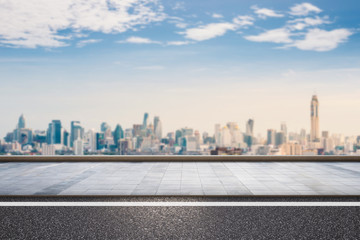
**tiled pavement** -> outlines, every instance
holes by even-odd
[[[113,163],[107,162],[101,163],[97,162],[59,163],[34,163],[0,163],[0,195],[360,195],[360,163],[340,162],[117,162]]]

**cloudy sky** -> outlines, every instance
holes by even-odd
[[[165,132],[186,126],[213,133],[214,124],[236,121],[244,131],[247,118],[255,118],[255,132],[265,135],[266,128],[279,129],[281,121],[286,121],[289,131],[298,131],[302,128],[309,130],[309,106],[312,94],[317,93],[320,103],[320,118],[321,130],[350,135],[360,135],[360,14],[360,3],[355,0],[334,1],[320,0],[306,2],[281,0],[267,1],[209,0],[205,1],[195,0],[178,1],[161,0],[0,0],[0,104],[1,110],[0,131],[1,137],[14,128],[21,112],[26,116],[28,127],[44,130],[52,119],[60,119],[68,130],[70,120],[80,120],[85,127],[99,129],[100,123],[106,121],[114,127],[118,122],[125,128],[131,127],[133,123],[140,123],[144,112],[149,112],[151,118],[155,115],[160,116]]]

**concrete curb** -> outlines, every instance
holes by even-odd
[[[0,198],[39,198],[90,198],[88,197],[95,198],[112,198],[116,197],[127,198],[139,198],[143,197],[148,198],[175,198],[179,197],[194,198],[252,198],[258,198],[256,197],[265,198],[284,198],[282,197],[291,198],[311,198],[315,197],[334,198],[360,198],[360,195],[0,195]]]
[[[19,156],[0,156],[0,162],[221,162],[225,161],[230,162],[360,162],[360,156],[266,156],[224,155],[226,156],[218,155],[214,156],[204,155],[197,156],[183,155],[113,155],[109,156],[105,155],[73,156],[69,155],[65,156],[29,156],[21,155]]]

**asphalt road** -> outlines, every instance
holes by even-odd
[[[360,207],[0,207],[0,239],[360,239]],[[254,197],[246,198],[211,198],[207,197],[191,198],[128,197],[122,198],[88,197],[58,198],[30,197],[26,198],[2,197],[0,202],[18,201],[152,201],[239,201],[360,201],[358,197],[346,198],[318,198],[314,197],[288,198],[258,198]]]

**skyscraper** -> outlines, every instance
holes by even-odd
[[[159,117],[157,116],[155,116],[154,119],[154,133],[157,138],[160,139],[162,138],[162,124]]]
[[[70,142],[70,147],[73,147],[73,142],[79,138],[82,139],[84,138],[84,129],[81,127],[80,122],[81,121],[72,121],[71,124]]]
[[[20,129],[25,128],[26,124],[25,123],[25,119],[23,115],[23,114],[19,117],[18,126],[17,125],[18,129]]]
[[[318,99],[316,95],[314,95],[312,96],[311,105],[311,129],[310,138],[311,142],[318,142],[320,141],[320,137],[319,120],[319,103]]]
[[[267,145],[275,145],[276,143],[276,131],[273,129],[268,129],[267,132]]]
[[[124,132],[120,124],[117,124],[113,133],[114,143],[116,145],[118,145],[119,140],[123,138],[124,138]]]
[[[288,138],[287,126],[285,122],[282,122],[281,125],[281,131],[284,135],[284,142],[287,142]]]
[[[246,135],[251,136],[253,136],[254,120],[253,119],[249,119],[246,124]]]
[[[254,121],[253,119],[249,119],[246,123],[246,134],[244,136],[244,140],[248,147],[251,148],[251,147],[253,143],[254,127]]]
[[[25,119],[23,115],[23,113],[19,118],[18,123],[16,128],[13,132],[13,140],[18,142],[22,145],[27,144],[31,144],[33,140],[33,134],[32,129],[26,128]]]
[[[144,129],[148,128],[147,127],[148,113],[144,113],[143,125],[142,128]]]
[[[47,133],[48,141],[47,139],[48,144],[62,144],[62,128],[61,121],[59,120],[53,120],[49,125],[49,127]]]

